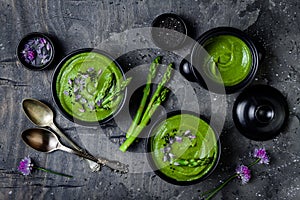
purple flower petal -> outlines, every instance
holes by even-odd
[[[182,137],[178,136],[175,136],[175,138],[176,142],[181,143],[182,141]]]
[[[87,72],[91,72],[95,70],[93,69],[95,68],[91,67],[87,69]]]
[[[31,160],[29,156],[27,157],[26,157],[20,161],[18,168],[18,169],[22,174],[26,176],[29,175],[32,170],[33,167],[33,163],[32,165]]]
[[[83,108],[79,108],[78,111],[82,113],[86,112],[85,111]]]
[[[52,46],[48,43],[47,42],[46,47],[47,51],[50,51],[51,47]]]
[[[238,176],[238,179],[239,177],[242,181],[242,184],[244,184],[248,183],[251,177],[251,171],[248,167],[244,165],[241,165],[236,168],[236,172]]]
[[[175,142],[174,138],[169,138],[169,143],[172,144]]]
[[[46,42],[47,42],[45,38],[40,38],[40,43],[42,44],[46,44]]]
[[[188,138],[193,139],[197,138],[196,137],[195,135],[189,135]]]
[[[79,94],[75,96],[75,100],[78,101],[81,97],[81,95]]]
[[[163,160],[163,162],[167,162],[168,160],[168,156],[166,155],[164,155]]]
[[[63,91],[64,95],[67,95],[68,97],[69,93],[68,91],[64,91],[64,93]]]
[[[265,149],[263,148],[258,148],[260,149],[255,149],[253,155],[255,158],[259,158],[260,159],[259,163],[262,164],[269,164],[269,158],[267,154]]]
[[[95,108],[93,104],[89,103],[88,106],[90,109],[90,110],[94,110]]]
[[[184,132],[184,136],[188,136],[191,132],[192,131],[188,130]]]
[[[81,103],[86,104],[87,102],[88,101],[84,98],[81,98],[80,101]]]
[[[71,85],[72,85],[72,80],[70,79],[68,79],[68,84]]]
[[[170,153],[168,154],[171,159],[174,159],[176,156],[174,154]]]
[[[79,88],[78,86],[74,86],[74,90],[73,88],[74,93],[78,92]]]
[[[96,103],[98,107],[99,106],[100,107],[102,103],[102,100],[98,100]]]

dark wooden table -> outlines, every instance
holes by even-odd
[[[299,137],[300,103],[300,78],[299,55],[300,5],[297,0],[276,0],[262,1],[248,0],[244,1],[194,0],[182,1],[178,0],[160,1],[151,0],[121,1],[68,1],[58,1],[2,0],[0,4],[0,98],[0,199],[181,199],[198,199],[200,193],[215,186],[234,172],[236,165],[243,163],[248,163],[250,159],[249,154],[255,147],[265,147],[271,157],[269,166],[259,165],[253,169],[253,177],[248,185],[241,185],[240,181],[233,181],[217,195],[215,199],[300,199],[299,165],[300,153]],[[203,182],[190,186],[176,186],[163,181],[150,170],[144,153],[145,143],[143,139],[126,153],[121,153],[118,148],[123,139],[116,137],[124,134],[130,124],[129,105],[123,107],[123,113],[104,126],[86,127],[75,124],[63,117],[55,105],[52,96],[51,87],[52,75],[55,65],[44,71],[28,71],[17,61],[15,50],[19,40],[28,33],[37,31],[50,34],[58,40],[61,58],[68,53],[77,49],[89,47],[105,50],[115,56],[122,66],[123,65],[141,86],[147,73],[146,65],[158,54],[163,55],[165,63],[174,61],[176,70],[182,58],[190,52],[191,42],[176,52],[161,51],[153,44],[149,35],[149,27],[156,15],[171,12],[178,14],[187,22],[190,29],[189,35],[194,39],[211,28],[219,26],[232,26],[240,29],[257,39],[266,51],[265,57],[260,67],[253,84],[268,84],[280,90],[288,100],[290,114],[288,124],[284,131],[275,139],[263,142],[252,141],[239,134],[232,121],[231,112],[237,93],[228,96],[211,94],[195,83],[190,83],[177,72],[169,84],[173,95],[157,115],[176,109],[198,110],[215,121],[223,122],[221,139],[222,151],[219,165],[211,176]],[[41,100],[55,110],[55,121],[59,128],[78,144],[96,155],[118,160],[129,164],[131,172],[123,175],[104,167],[101,172],[91,172],[86,162],[75,156],[60,152],[48,154],[40,153],[29,148],[21,140],[20,134],[23,130],[35,126],[23,115],[21,104],[23,98],[33,98]],[[71,179],[38,171],[25,178],[16,169],[20,160],[28,154],[37,165],[75,176]]]

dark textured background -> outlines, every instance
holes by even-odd
[[[250,162],[249,152],[260,145],[267,149],[271,157],[270,166],[259,165],[253,168],[253,178],[248,185],[242,186],[239,181],[233,181],[217,195],[215,199],[300,199],[299,163],[300,155],[299,134],[300,106],[299,57],[300,5],[297,0],[269,0],[265,1],[253,0],[194,0],[182,1],[178,0],[160,1],[151,0],[127,1],[75,1],[1,0],[0,5],[0,99],[0,199],[173,199],[197,199],[200,193],[215,186],[232,173],[238,164]],[[240,135],[233,124],[231,116],[232,105],[238,93],[226,96],[210,94],[196,84],[187,82],[178,73],[169,84],[174,94],[165,105],[165,110],[175,110],[179,108],[190,110],[199,109],[205,115],[222,119],[226,116],[221,138],[222,154],[219,165],[212,175],[205,181],[192,186],[175,186],[163,181],[149,170],[143,153],[144,144],[143,140],[125,154],[118,151],[120,140],[110,137],[124,134],[130,123],[130,118],[126,114],[118,116],[116,120],[103,127],[85,127],[74,124],[63,117],[54,105],[51,94],[51,83],[54,66],[48,70],[37,72],[25,70],[16,59],[15,50],[17,43],[25,34],[36,31],[49,33],[58,39],[61,57],[74,50],[86,47],[94,47],[105,50],[116,56],[121,64],[132,70],[137,81],[143,81],[147,70],[139,65],[149,63],[157,53],[164,55],[164,62],[174,61],[177,70],[181,57],[155,49],[147,34],[148,28],[156,15],[167,12],[173,12],[183,17],[191,28],[190,36],[195,39],[202,33],[216,26],[232,26],[243,30],[256,39],[266,50],[265,58],[260,67],[253,84],[261,83],[273,86],[281,91],[288,100],[290,115],[287,127],[279,136],[272,140],[264,142],[251,141]],[[56,123],[68,136],[94,154],[120,160],[130,165],[131,173],[124,175],[116,174],[105,168],[99,173],[92,173],[86,163],[75,156],[57,152],[48,155],[34,151],[23,144],[20,137],[22,130],[33,126],[22,113],[21,100],[28,97],[40,99],[56,110]],[[30,155],[38,165],[76,176],[72,179],[66,178],[41,172],[35,172],[27,178],[21,175],[15,170],[19,162],[25,155]],[[191,45],[187,44],[184,48],[178,51],[181,56],[188,55]],[[165,111],[161,109],[160,114]]]

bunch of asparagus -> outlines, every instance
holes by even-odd
[[[150,121],[151,117],[162,102],[164,102],[169,91],[169,89],[165,88],[165,84],[169,81],[171,76],[173,64],[169,64],[164,75],[158,85],[156,90],[150,100],[147,106],[146,103],[150,93],[150,88],[152,80],[155,78],[156,72],[160,62],[161,58],[162,57],[158,56],[153,61],[150,66],[146,84],[143,91],[143,96],[141,101],[137,112],[130,127],[127,132],[126,137],[126,141],[121,145],[119,149],[123,152],[125,152],[131,144],[132,144],[148,123]]]

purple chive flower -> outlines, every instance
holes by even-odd
[[[78,111],[82,113],[86,112],[85,111],[83,108],[79,108]]]
[[[175,136],[175,141],[179,143],[183,142],[182,141],[182,137],[178,136]]]
[[[68,91],[64,91],[64,93],[63,91],[64,95],[67,95],[68,97],[69,93]]]
[[[66,174],[55,172],[54,171],[43,168],[42,167],[34,166],[32,162],[31,163],[31,158],[28,156],[24,158],[20,161],[18,168],[18,172],[19,170],[23,175],[28,176],[31,172],[33,168],[41,170],[47,172],[63,176],[70,178],[74,177]]]
[[[29,156],[26,157],[20,161],[18,168],[18,169],[22,174],[26,176],[30,174],[32,170],[33,166],[33,163],[32,165],[31,160]]]
[[[244,165],[241,165],[236,168],[236,172],[238,176],[238,179],[239,177],[242,181],[242,184],[244,184],[248,183],[251,177],[251,171],[248,167]]]
[[[260,149],[255,149],[254,152],[254,154],[253,154],[255,158],[259,158],[260,159],[259,163],[262,164],[269,164],[269,158],[267,154],[265,149],[263,148],[258,148]]]

